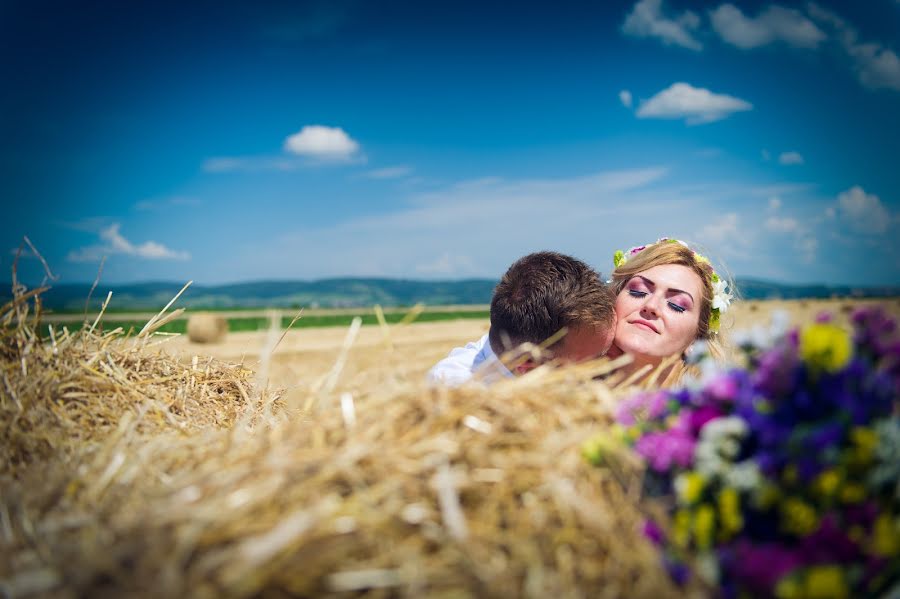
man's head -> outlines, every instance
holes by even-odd
[[[519,259],[508,269],[495,289],[491,305],[491,325],[489,337],[491,347],[498,356],[523,343],[539,344],[566,329],[565,337],[550,346],[551,356],[562,361],[576,362],[597,357],[606,353],[612,342],[615,331],[615,293],[602,282],[599,274],[580,260],[554,252],[538,252]],[[516,369],[522,373],[537,365],[532,360]]]

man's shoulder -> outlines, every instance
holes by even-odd
[[[485,348],[490,348],[487,333],[478,340],[468,343],[463,347],[455,348],[429,371],[427,377],[430,382],[451,385],[461,384],[471,379],[478,366],[486,360],[486,353]]]

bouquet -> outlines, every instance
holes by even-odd
[[[665,565],[676,582],[684,583],[692,572],[724,597],[773,596],[785,599],[872,596],[898,592],[900,573],[900,420],[897,413],[900,394],[900,342],[896,322],[875,308],[853,313],[853,334],[831,323],[826,315],[801,330],[790,331],[768,348],[743,347],[744,367],[709,375],[693,388],[645,393],[626,400],[620,408],[613,434],[628,443],[646,464],[645,491],[665,498],[666,517],[647,519],[644,532],[660,549]],[[601,463],[609,446],[609,436],[586,443],[584,454],[592,463]]]

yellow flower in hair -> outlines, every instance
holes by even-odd
[[[802,329],[800,340],[800,353],[803,360],[814,370],[830,372],[836,372],[842,369],[849,361],[852,356],[852,342],[848,333],[844,330],[834,325],[825,323],[817,323]]]

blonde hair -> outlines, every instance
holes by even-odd
[[[698,328],[696,339],[705,341],[712,356],[718,359],[725,355],[719,335],[711,330],[710,319],[712,313],[713,283],[714,270],[710,262],[685,245],[673,240],[661,240],[628,257],[627,261],[616,267],[611,276],[617,297],[632,277],[653,267],[664,265],[679,265],[687,267],[699,276],[702,284],[702,295],[700,304]]]

